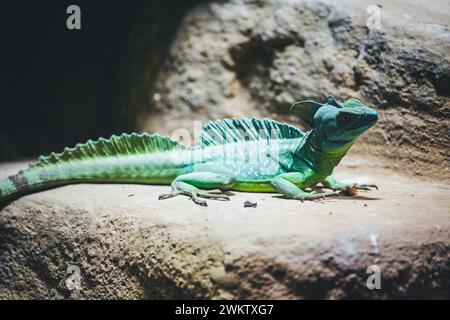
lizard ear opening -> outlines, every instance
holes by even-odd
[[[291,111],[300,117],[301,120],[308,124],[309,127],[313,128],[314,126],[314,116],[317,111],[323,104],[310,100],[305,100],[307,101],[302,101],[295,103],[291,106]]]

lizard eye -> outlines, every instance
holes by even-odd
[[[347,114],[343,114],[342,118],[343,122],[349,122],[351,119],[351,117]]]

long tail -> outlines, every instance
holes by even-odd
[[[174,177],[179,174],[183,166],[183,163],[174,163],[172,155],[175,150],[184,151],[190,148],[166,137],[155,134],[144,133],[140,134],[132,133],[119,136],[113,136],[109,139],[100,138],[97,142],[90,140],[84,144],[79,144],[72,148],[67,148],[61,153],[42,157],[35,163],[30,164],[26,169],[0,182],[0,204],[4,204],[23,195],[68,184],[88,182],[97,183],[119,182],[128,183],[145,183],[160,184],[169,182]]]

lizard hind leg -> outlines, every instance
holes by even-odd
[[[207,206],[207,202],[199,198],[223,201],[228,201],[230,198],[220,191],[230,189],[235,183],[235,177],[224,173],[202,172],[193,172],[178,176],[172,183],[172,192],[167,194],[160,195],[159,200],[162,200],[174,197],[179,195],[183,195],[187,196],[197,204],[203,206]]]

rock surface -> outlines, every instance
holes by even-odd
[[[3,209],[0,214],[0,298],[124,298],[128,299],[209,298],[450,298],[450,222],[449,179],[450,59],[449,2],[443,0],[423,1],[377,1],[381,8],[381,29],[367,29],[367,9],[371,1],[340,0],[336,1],[192,1],[171,16],[171,2],[163,13],[142,3],[137,18],[127,18],[135,23],[130,42],[129,61],[123,63],[130,79],[120,73],[120,83],[129,81],[130,90],[124,94],[123,120],[134,118],[140,128],[169,135],[181,127],[194,132],[193,120],[204,121],[223,117],[262,116],[297,122],[288,112],[289,105],[297,99],[322,99],[331,93],[339,100],[356,97],[380,110],[380,122],[352,148],[352,154],[338,170],[337,176],[349,181],[376,182],[382,190],[362,193],[355,197],[303,203],[281,199],[271,194],[236,193],[230,202],[209,202],[209,208],[199,207],[182,197],[161,201],[156,198],[169,187],[118,185],[85,185],[69,186],[24,197]],[[368,266],[378,266],[381,278],[381,290],[369,290],[366,285]],[[14,163],[0,166],[2,178],[25,164]],[[58,130],[38,121],[52,139]],[[74,108],[69,110],[70,119],[83,112]],[[245,200],[257,204],[256,208],[244,208]],[[438,182],[411,174],[438,177]],[[34,137],[25,135],[25,142],[31,145]],[[123,101],[114,96],[114,109]],[[56,126],[57,118],[51,113],[50,121]],[[107,90],[96,96],[102,102]],[[72,83],[62,81],[70,92]],[[10,141],[11,130],[3,141]],[[99,118],[89,119],[93,126]]]
[[[304,203],[282,199],[272,194],[235,193],[230,202],[208,202],[209,207],[200,207],[183,197],[162,201],[157,200],[159,194],[167,191],[169,187],[130,185],[79,185],[60,188],[24,197],[3,209],[0,214],[0,298],[39,299],[57,298],[156,299],[190,298],[221,299],[286,298],[291,299],[314,298],[450,298],[450,185],[406,178],[384,168],[376,161],[369,161],[352,156],[338,169],[337,176],[347,181],[376,182],[381,191],[362,192],[356,197]],[[381,290],[370,290],[365,286],[368,278],[367,268],[374,265],[380,269]],[[24,163],[0,165],[1,177],[18,170]],[[257,203],[257,208],[243,208],[246,200]],[[74,271],[79,271],[81,278],[76,278]]]
[[[144,107],[144,114],[138,118],[143,129],[177,135],[180,127],[193,131],[193,120],[204,121],[225,117],[258,116],[269,116],[276,119],[297,121],[289,115],[289,105],[304,98],[323,101],[330,93],[340,100],[356,97],[380,111],[380,122],[359,142],[358,151],[391,159],[392,167],[414,175],[430,174],[436,177],[448,176],[450,141],[448,134],[450,114],[450,33],[448,25],[450,18],[450,3],[442,0],[409,2],[406,7],[402,1],[377,1],[380,12],[380,28],[372,28],[374,21],[366,10],[373,2],[348,0],[330,1],[254,1],[235,0],[222,2],[210,1],[193,6],[185,15],[160,68],[154,73],[153,40],[144,32],[134,38],[133,47],[137,49],[133,77],[139,85],[130,95]],[[397,160],[402,160],[402,166],[398,166]]]

